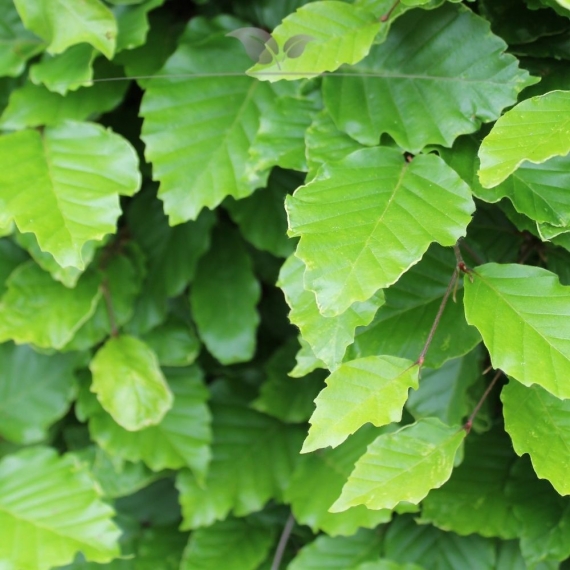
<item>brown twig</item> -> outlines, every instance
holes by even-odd
[[[481,408],[483,404],[487,398],[500,377],[504,373],[500,370],[498,370],[485,391],[466,422],[463,427],[467,434],[469,434],[471,430],[474,420]]]
[[[390,17],[395,9],[399,4],[401,0],[396,0],[389,10],[385,14],[380,17],[380,21],[383,22],[387,22]]]
[[[291,513],[288,518],[282,532],[275,554],[271,567],[271,570],[279,570],[284,553],[289,539],[295,523],[295,520],[292,513]]]

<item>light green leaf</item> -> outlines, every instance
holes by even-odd
[[[379,147],[355,152],[343,160],[323,167],[317,178],[299,189],[286,201],[291,235],[301,237],[296,255],[306,263],[305,287],[315,292],[321,313],[328,316],[341,314],[355,302],[368,300],[378,289],[390,286],[412,265],[419,261],[431,242],[437,241],[442,245],[453,245],[464,233],[474,208],[468,186],[440,158],[433,155],[419,155],[408,164],[397,150]]]
[[[437,417],[444,423],[448,425],[460,424],[464,420],[475,404],[470,392],[474,384],[482,378],[480,363],[481,357],[478,350],[474,350],[463,357],[447,361],[438,369],[422,368],[419,389],[411,392],[406,403],[406,408],[416,420],[426,417]]]
[[[358,458],[365,453],[367,447],[377,436],[380,430],[368,426],[361,429],[335,449],[328,449],[302,456],[292,476],[288,487],[285,492],[285,501],[291,504],[291,508],[297,522],[309,526],[315,532],[322,531],[331,536],[342,535],[352,535],[360,528],[374,528],[379,524],[391,520],[392,512],[388,510],[370,510],[361,504],[343,512],[332,513],[328,510],[338,497]]]
[[[63,53],[68,47],[84,42],[88,43],[103,53],[108,59],[112,59],[114,53],[117,33],[117,25],[112,13],[100,0],[83,0],[79,4],[74,0],[14,0],[15,5],[26,27],[48,43],[47,51],[53,54]]]
[[[80,89],[64,96],[51,92],[45,87],[27,83],[23,87],[12,91],[8,105],[0,118],[0,128],[8,130],[16,130],[43,125],[53,126],[68,120],[74,120],[81,121],[111,110],[121,102],[128,86],[128,82],[120,81],[110,81],[96,84],[92,87]]]
[[[45,43],[39,38],[27,30],[22,23],[14,5],[13,0],[2,0],[0,3],[0,21],[2,24],[0,27],[0,76],[18,76],[24,71],[25,65],[27,60],[45,49]]]
[[[183,514],[182,529],[193,529],[210,525],[215,521],[224,519],[230,512],[239,517],[258,511],[271,499],[280,500],[288,483],[296,461],[305,431],[302,426],[286,425],[273,418],[249,408],[247,400],[236,393],[237,389],[224,382],[214,384],[214,395],[212,404],[214,437],[212,448],[213,457],[205,483],[202,487],[188,471],[179,472],[177,482]]]
[[[463,535],[477,534],[488,537],[499,537],[503,539],[519,538],[523,529],[521,523],[515,515],[512,502],[505,494],[505,488],[511,477],[511,471],[516,459],[509,439],[502,429],[494,429],[482,435],[473,434],[466,440],[464,461],[454,471],[449,480],[441,488],[432,490],[422,503],[422,521],[430,522],[440,528]]]
[[[100,277],[92,271],[82,276],[74,289],[70,289],[52,279],[49,274],[43,271],[32,261],[22,265],[12,273],[7,283],[7,290],[0,302],[0,342],[13,339],[17,344],[30,343],[43,348],[53,348],[60,349],[70,341],[76,332],[89,318],[94,312],[101,295],[100,286]]]
[[[485,187],[493,187],[503,181],[526,161],[534,163],[542,163],[555,156],[566,156],[570,151],[570,140],[568,136],[570,119],[566,118],[570,109],[570,91],[554,91],[541,96],[533,97],[522,102],[506,113],[497,121],[488,136],[484,139],[479,152],[481,163],[479,174],[481,184]]]
[[[171,316],[167,321],[145,334],[142,338],[155,353],[161,366],[186,366],[192,364],[196,359],[200,351],[201,346],[200,342],[192,325],[177,317]]]
[[[108,453],[114,457],[120,457],[134,462],[143,460],[153,471],[189,467],[198,479],[204,479],[211,456],[209,446],[212,438],[210,426],[211,415],[206,404],[209,395],[204,385],[202,372],[196,367],[169,369],[165,373],[174,397],[173,405],[159,424],[134,432],[123,429],[105,412],[87,386],[81,391],[79,411],[83,420],[89,418],[89,431],[93,439]]]
[[[462,537],[450,532],[443,532],[429,525],[416,525],[412,517],[407,516],[397,518],[390,526],[385,536],[384,547],[384,555],[388,558],[402,563],[406,562],[419,564],[424,568],[432,570],[454,570],[458,568],[469,570],[496,570],[495,561],[496,555],[494,542],[476,535]]]
[[[566,378],[566,371],[570,369],[570,330],[567,323],[567,317],[570,313],[570,288],[560,285],[557,275],[543,269],[515,264],[485,264],[472,272],[472,284],[469,278],[465,279],[465,310],[467,321],[478,328],[489,351],[494,368],[502,370],[527,386],[538,384],[559,398],[570,398],[570,384]]]
[[[34,232],[42,249],[52,254],[61,266],[85,267],[80,252],[87,241],[102,239],[104,235],[115,231],[116,221],[120,213],[119,194],[133,195],[140,186],[137,155],[132,147],[125,139],[95,124],[69,121],[55,127],[47,127],[43,133],[33,130],[25,130],[0,137],[0,202],[3,210],[0,214],[0,224],[13,219],[21,232]]]
[[[323,317],[319,311],[314,293],[305,289],[303,285],[303,277],[305,270],[305,265],[298,257],[291,255],[282,266],[279,278],[278,285],[283,289],[287,303],[291,309],[289,316],[292,323],[299,327],[304,340],[308,342],[315,356],[333,370],[342,362],[347,347],[353,342],[356,328],[367,325],[371,322],[377,310],[384,302],[384,291],[379,291],[367,301],[354,303],[348,310],[339,316],[331,317]]]
[[[510,434],[514,448],[518,455],[529,454],[535,471],[538,477],[549,480],[560,495],[570,495],[570,486],[567,475],[570,464],[568,449],[570,445],[570,424],[568,420],[570,409],[570,401],[558,399],[538,385],[524,387],[512,379],[503,389],[501,395],[506,430]]]
[[[111,338],[96,353],[90,364],[90,369],[93,375],[92,390],[105,410],[110,414],[117,423],[129,431],[137,431],[149,426],[159,424],[167,412],[173,407],[173,396],[161,370],[156,355],[148,345],[141,340],[131,336],[123,335]]]
[[[356,462],[355,468],[344,487],[341,495],[331,508],[331,512],[340,512],[352,506],[363,504],[371,509],[392,508],[400,502],[405,501],[417,504],[426,496],[431,489],[438,488],[450,478],[456,454],[466,434],[462,429],[445,425],[436,418],[428,418],[404,427],[394,433],[380,435],[368,448],[366,453]]]
[[[266,84],[244,76],[236,76],[236,72],[245,67],[248,58],[233,43],[233,39],[224,37],[219,33],[213,33],[210,38],[201,42],[192,42],[192,24],[180,41],[178,49],[160,71],[159,75],[186,75],[220,73],[219,77],[160,78],[150,81],[141,105],[141,114],[144,118],[142,137],[145,143],[147,160],[153,163],[153,177],[160,182],[159,196],[172,225],[196,218],[204,206],[213,210],[226,196],[247,197],[255,188],[264,185],[258,181],[245,180],[249,148],[258,130],[261,112],[272,105],[274,95]]]
[[[385,293],[386,303],[380,308],[371,324],[357,333],[354,344],[348,351],[348,358],[356,358],[379,354],[396,356],[416,360],[421,354],[457,263],[453,251],[433,244],[418,264],[412,267],[393,285]],[[460,356],[468,352],[481,341],[477,330],[467,324],[464,314],[462,285],[458,284],[455,290],[455,302],[450,299],[446,306],[437,329],[425,358],[424,364],[429,367],[438,368],[449,359]]]
[[[330,537],[326,535],[321,535],[301,549],[299,553],[289,566],[288,570],[326,570],[354,570],[361,563],[378,559],[382,543],[381,534],[375,531],[360,528],[357,533],[348,537]]]
[[[401,420],[403,407],[407,399],[409,388],[417,388],[418,382],[419,366],[412,361],[388,356],[372,356],[344,363],[327,378],[326,387],[315,400],[316,409],[310,419],[311,427],[302,449],[302,454],[327,446],[336,447],[368,421],[378,427]]]
[[[251,404],[254,409],[277,418],[284,422],[291,423],[303,423],[308,420],[314,409],[313,401],[323,387],[323,380],[324,374],[320,372],[311,373],[307,376],[299,378],[292,378],[288,374],[294,364],[295,356],[299,345],[295,338],[279,347],[264,366],[265,380],[261,386],[258,397]]]
[[[194,319],[196,323],[199,335],[208,349],[221,363],[226,364],[247,361],[252,357],[255,349],[255,333],[260,318],[255,308],[260,296],[260,287],[253,273],[251,261],[246,249],[235,231],[228,227],[218,229],[214,232],[210,251],[199,260],[195,279],[190,292],[190,300]]]
[[[108,562],[119,555],[117,540],[120,532],[111,519],[114,511],[100,500],[97,488],[85,469],[70,455],[59,457],[54,449],[42,448],[32,448],[4,457],[0,462],[0,526],[2,533],[0,544],[0,564],[5,564],[7,569],[45,570],[71,562],[76,552],[80,551],[90,560],[102,563]],[[26,536],[26,547],[22,549],[21,536]],[[53,512],[56,503],[58,512]]]
[[[296,356],[296,360],[295,367],[289,372],[289,376],[296,378],[300,378],[310,373],[319,368],[326,369],[326,365],[315,356],[309,344],[300,336],[297,339],[301,347]]]
[[[72,46],[61,54],[53,55],[44,53],[40,61],[31,65],[29,76],[32,82],[38,85],[43,84],[50,90],[63,96],[69,91],[74,91],[83,86],[90,86],[94,75],[94,61],[98,52],[88,44],[83,43]]]
[[[11,343],[0,344],[0,361],[3,365],[0,369],[0,433],[2,437],[16,443],[27,444],[37,442],[47,437],[47,428],[66,413],[75,391],[73,370],[75,363],[75,356],[56,354],[49,356],[39,354],[27,346],[15,346]]]
[[[118,32],[116,47],[117,52],[125,49],[130,50],[144,44],[150,27],[148,20],[148,13],[163,4],[165,0],[147,0],[136,6],[125,5],[116,7],[113,12],[117,22]]]
[[[310,126],[306,131],[305,136],[305,150],[309,172],[307,176],[307,181],[312,180],[316,175],[319,168],[324,164],[338,161],[344,158],[353,152],[362,149],[363,146],[345,133],[339,130],[334,123],[328,111],[325,109],[316,114]]]
[[[224,206],[228,211],[233,221],[239,226],[242,236],[258,249],[269,252],[278,257],[286,257],[294,251],[296,241],[287,237],[287,221],[284,203],[286,195],[302,184],[302,178],[298,173],[275,168],[269,178],[267,188],[258,190],[246,198],[238,200],[231,198],[226,199]]]
[[[323,91],[325,104],[337,126],[362,144],[377,145],[382,133],[388,133],[400,147],[415,154],[429,144],[451,145],[459,135],[476,131],[482,123],[496,120],[504,108],[515,103],[519,91],[537,81],[528,77],[528,72],[520,70],[514,57],[503,53],[507,47],[503,41],[490,33],[488,23],[464,6],[454,6],[446,2],[442,7],[432,11],[412,10],[397,20],[392,26],[386,42],[373,47],[369,56],[358,65],[345,71],[351,76],[329,77],[324,78]]]
[[[218,570],[222,567],[226,570],[257,570],[268,554],[273,544],[274,536],[273,528],[244,519],[228,518],[207,528],[199,529],[192,533],[190,540],[181,561],[180,570]]]

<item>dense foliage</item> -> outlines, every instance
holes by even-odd
[[[492,570],[556,569],[570,559],[570,155],[570,5],[568,0],[194,0],[0,0],[0,569],[226,570]]]

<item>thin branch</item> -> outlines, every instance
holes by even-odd
[[[425,357],[433,340],[434,336],[439,324],[450,295],[458,278],[459,273],[457,267],[453,273],[444,295],[425,344],[416,362],[421,367],[425,361]]]
[[[498,370],[485,391],[466,422],[462,428],[469,434],[473,424],[474,420],[488,396],[503,373],[501,370]]]
[[[109,287],[107,278],[105,278],[101,285],[102,293],[105,301],[105,305],[110,324],[112,337],[117,337],[119,333],[118,330],[116,318],[113,306],[112,299]]]
[[[385,14],[381,16],[380,21],[383,22],[387,22],[393,12],[399,4],[401,0],[396,0],[389,10]]]
[[[485,261],[467,242],[463,240],[461,240],[461,247],[463,247],[471,257],[475,260],[478,265],[481,265],[485,263]]]
[[[279,570],[284,553],[289,539],[292,531],[294,527],[295,521],[293,514],[291,513],[288,518],[285,525],[280,538],[275,554],[271,567],[271,570]]]

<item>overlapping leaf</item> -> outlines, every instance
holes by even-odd
[[[116,52],[126,49],[129,50],[140,46],[145,43],[146,36],[149,30],[148,13],[163,4],[165,0],[146,0],[134,6],[125,5],[116,7],[113,12],[117,22],[118,32],[116,44]]]
[[[309,3],[285,18],[281,24],[274,30],[272,36],[278,48],[269,62],[259,63],[249,69],[248,73],[262,80],[275,81],[282,79],[291,80],[314,76],[326,71],[333,71],[345,63],[354,64],[366,56],[381,25],[372,12],[349,4],[336,1],[323,0],[318,2]],[[287,42],[298,35],[307,36],[308,42],[300,54],[293,57],[287,52]]]
[[[541,96],[533,97],[522,102],[506,113],[498,120],[489,134],[483,141],[479,153],[481,164],[479,175],[481,183],[484,187],[493,187],[503,181],[526,161],[534,163],[542,163],[555,156],[566,156],[570,151],[570,139],[567,135],[570,128],[570,119],[567,118],[570,107],[570,93],[566,91],[554,91]]]
[[[388,356],[371,356],[344,363],[328,377],[326,387],[315,400],[316,409],[310,419],[311,427],[303,446],[302,452],[306,453],[325,446],[336,447],[368,421],[378,427],[401,420],[403,407],[410,388],[417,388],[418,382],[419,366],[412,361]]]
[[[28,568],[36,570],[45,570],[71,562],[76,552],[80,550],[90,560],[101,563],[108,562],[119,555],[117,541],[119,530],[112,521],[113,510],[100,500],[97,487],[84,468],[70,455],[59,457],[55,450],[46,448],[31,448],[6,457],[0,463],[0,526],[2,533],[0,544],[0,564],[7,568]],[[22,549],[21,536],[26,536],[26,547]],[[54,513],[54,503],[58,508]]]
[[[208,393],[203,383],[202,373],[197,367],[167,370],[166,374],[169,386],[174,396],[173,405],[159,424],[134,432],[123,429],[103,410],[94,396],[85,387],[81,394],[80,409],[82,419],[89,419],[89,430],[93,439],[106,451],[111,455],[121,457],[130,461],[143,461],[154,471],[189,467],[200,480],[205,475],[210,458],[209,445],[212,437],[210,428],[211,416],[206,404]]]
[[[528,453],[538,477],[548,479],[561,496],[570,494],[570,487],[567,475],[570,464],[568,453],[570,446],[570,424],[568,420],[570,408],[570,401],[559,399],[537,385],[526,387],[512,380],[502,389],[503,412],[505,420],[505,428],[510,435],[516,452],[520,455]]]
[[[494,367],[499,368],[527,386],[538,384],[559,398],[570,398],[570,383],[567,379],[567,373],[570,369],[570,328],[567,321],[570,310],[570,288],[561,285],[556,275],[542,268],[510,264],[487,264],[477,268],[472,275],[473,282],[469,279],[465,279],[465,309],[467,321],[477,327],[490,354]]]
[[[271,90],[266,84],[238,74],[247,64],[247,57],[237,49],[229,49],[233,40],[213,31],[210,38],[202,42],[192,42],[192,25],[180,41],[178,48],[159,73],[163,75],[191,75],[187,78],[158,79],[150,81],[141,106],[141,113],[144,118],[142,137],[146,146],[146,157],[153,165],[153,177],[160,182],[159,194],[172,225],[196,218],[204,206],[213,209],[227,196],[243,198],[261,185],[258,180],[245,180],[248,151],[257,131],[262,110],[271,106],[273,97]],[[204,73],[218,73],[220,77],[200,77]]]
[[[302,260],[293,255],[286,260],[281,269],[278,284],[284,291],[287,302],[291,309],[289,315],[291,322],[299,327],[304,340],[308,342],[316,358],[320,359],[332,370],[338,366],[344,357],[347,347],[353,342],[356,328],[367,325],[371,322],[377,310],[384,302],[384,292],[380,291],[364,302],[356,302],[342,314],[334,317],[325,317],[319,312],[314,293],[305,289],[303,285],[303,277],[305,270],[305,266]]]
[[[364,505],[371,509],[392,508],[400,502],[405,501],[416,504],[424,498],[431,489],[439,487],[449,479],[453,468],[456,453],[466,434],[464,430],[447,426],[435,418],[428,418],[404,427],[395,433],[383,434],[370,444],[366,452],[357,462],[339,498],[331,507],[331,512],[339,512],[356,505]]]
[[[105,234],[114,232],[120,211],[118,194],[131,195],[139,189],[138,159],[133,148],[125,139],[95,124],[69,121],[58,126],[46,128],[42,133],[35,130],[25,130],[0,137],[0,200],[3,206],[0,216],[0,224],[13,219],[21,232],[34,232],[43,251],[49,251],[60,265],[82,268],[84,263],[80,252],[87,241],[101,239]]]
[[[302,237],[296,253],[306,264],[305,287],[315,292],[321,313],[328,316],[341,314],[355,302],[368,300],[378,289],[392,285],[411,265],[416,264],[433,241],[452,246],[464,232],[474,208],[468,187],[440,158],[433,155],[419,155],[408,164],[397,150],[380,147],[355,152],[343,160],[322,168],[317,178],[299,189],[286,201],[291,234]]]
[[[8,239],[2,238],[0,241],[0,295],[4,293],[6,286],[6,281],[10,275],[19,265],[28,260],[28,258],[24,251]]]
[[[399,146],[410,152],[416,153],[429,144],[451,145],[458,135],[476,131],[482,123],[497,119],[504,108],[515,103],[518,92],[536,81],[529,79],[528,73],[519,69],[515,57],[503,53],[507,46],[503,41],[489,33],[488,24],[465,6],[454,6],[446,2],[441,8],[432,11],[412,10],[397,20],[393,25],[385,42],[372,48],[370,55],[357,66],[345,70],[351,75],[325,78],[323,90],[325,103],[337,126],[363,144],[371,145],[378,144],[381,133],[388,133]]]

